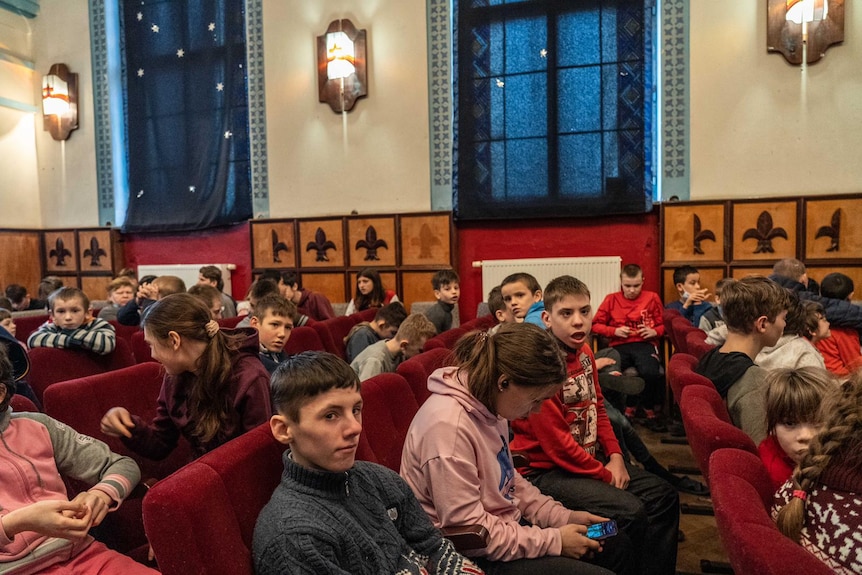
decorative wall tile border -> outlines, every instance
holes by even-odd
[[[662,90],[661,103],[662,109],[661,122],[662,140],[661,155],[662,177],[662,200],[675,195],[682,200],[688,199],[690,194],[690,157],[689,150],[690,134],[689,111],[689,2],[685,0],[661,0],[662,44]]]
[[[453,157],[453,93],[452,89],[453,43],[452,4],[451,0],[427,0],[428,62],[430,158],[431,190],[431,210],[452,210],[452,199],[454,166]]]
[[[115,224],[115,206],[113,178],[114,174],[111,144],[111,126],[108,76],[107,31],[106,27],[105,0],[90,0],[89,7],[92,70],[95,125],[95,140],[98,202],[98,216],[100,225]]]

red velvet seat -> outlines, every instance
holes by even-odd
[[[679,311],[671,308],[664,308],[663,313],[663,323],[665,330],[665,335],[667,336],[675,350],[679,350],[675,338],[675,334],[672,327],[672,322],[675,317],[682,317]]]
[[[39,412],[39,410],[31,400],[25,396],[18,394],[12,396],[10,404],[14,412]]]
[[[711,489],[716,521],[721,539],[736,574],[783,575],[794,573],[809,575],[825,575],[832,572],[825,565],[799,545],[780,533],[768,513],[772,502],[773,489],[766,470],[758,456],[738,449],[719,449],[711,457],[710,468],[713,479]]]
[[[343,359],[346,359],[344,339],[356,323],[358,318],[357,313],[350,316],[341,316],[312,324],[311,328],[317,332],[326,351],[334,354]]]
[[[286,447],[273,438],[268,423],[263,425],[225,444],[185,466],[150,489],[143,501],[144,525],[161,571],[164,575],[253,575],[252,550],[253,531],[258,516],[280,481],[283,469],[282,455]]]
[[[110,320],[109,323],[114,327],[117,337],[126,340],[131,346],[131,341],[134,334],[141,331],[139,326],[130,326],[122,324],[115,320]]]
[[[720,448],[731,448],[747,451],[757,456],[757,448],[749,436],[731,423],[724,402],[716,390],[705,386],[694,385],[683,388],[680,407],[689,444],[703,476],[711,487],[714,482],[710,472],[709,462],[711,454]]]
[[[307,326],[303,326],[292,329],[290,336],[284,348],[285,352],[292,355],[305,351],[326,351],[325,347],[322,342],[318,334],[312,327]]]
[[[136,362],[129,345],[124,339],[117,337],[115,351],[106,355],[98,355],[89,351],[76,349],[65,349],[46,347],[33,348],[29,352],[31,367],[30,371],[26,378],[33,389],[38,399],[42,402],[45,389],[58,382],[111,371],[134,365]]]
[[[369,322],[373,321],[376,315],[380,308],[368,308],[368,309],[357,312],[351,315],[355,318],[354,319],[355,323],[365,322]]]
[[[49,315],[47,313],[40,315],[14,317],[13,320],[16,326],[16,332],[15,337],[20,341],[26,344],[27,340],[31,334],[49,319]]]
[[[220,327],[227,329],[233,329],[243,320],[245,316],[237,316],[230,318],[224,318],[217,320]]]
[[[132,352],[137,363],[153,362],[149,345],[145,341],[143,331],[140,330],[134,334],[131,339],[131,346]]]
[[[495,316],[491,314],[482,316],[461,324],[459,327],[468,333],[475,330],[487,330],[495,326],[498,322]]]
[[[688,354],[682,353],[677,353],[671,356],[668,365],[667,376],[668,382],[678,402],[681,397],[682,391],[687,385],[701,385],[715,389],[712,381],[706,377],[693,372],[698,362],[698,358]]]
[[[407,381],[416,399],[417,403],[421,406],[430,395],[427,386],[428,377],[438,368],[450,365],[451,351],[445,348],[427,350],[400,364],[397,369],[397,373]]]
[[[449,350],[453,349],[458,340],[468,332],[460,327],[445,331],[427,340],[424,347],[425,350],[429,350],[437,348],[444,348]]]
[[[686,348],[689,354],[699,359],[705,354],[715,347],[705,341],[706,333],[699,329],[690,330],[686,335]]]
[[[45,412],[52,417],[67,424],[77,431],[105,442],[113,451],[133,458],[141,468],[142,480],[151,482],[165,477],[192,459],[191,448],[185,440],[181,439],[177,448],[163,461],[154,461],[143,457],[129,450],[119,439],[101,434],[100,419],[111,407],[120,406],[148,421],[155,417],[158,397],[164,375],[162,365],[152,362],[147,362],[111,372],[93,375],[55,384],[45,390],[44,401]],[[141,502],[142,490],[138,490],[115,513],[110,514],[98,537],[111,547],[140,559],[146,557],[146,545],[141,517]],[[69,483],[74,490],[82,488],[81,484]]]
[[[363,382],[361,390],[363,401],[363,432],[378,462],[397,472],[399,471],[403,446],[408,429],[419,407],[413,392],[404,378],[396,373],[382,373]]]
[[[676,317],[671,320],[671,329],[674,335],[670,337],[674,343],[676,349],[681,352],[690,354],[687,343],[687,335],[694,330],[698,330],[703,336],[704,332],[698,328],[692,325],[690,321],[680,315],[679,317]]]

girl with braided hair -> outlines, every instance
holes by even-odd
[[[181,435],[187,439],[197,457],[269,420],[272,413],[269,388],[269,375],[259,358],[258,332],[251,328],[224,330],[212,319],[209,307],[196,297],[184,292],[161,298],[145,310],[140,323],[153,358],[164,366],[166,373],[159,396],[156,418],[148,423],[122,407],[111,408],[101,419],[102,433],[120,438],[127,447],[139,454],[154,460],[164,459],[174,450]]]
[[[856,372],[851,378],[829,394],[824,401],[821,410],[822,430],[812,441],[789,481],[782,486],[776,494],[772,512],[780,531],[803,546],[837,574],[862,573],[862,558],[857,551],[860,547],[858,536],[862,528],[862,373]]]

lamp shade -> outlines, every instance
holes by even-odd
[[[352,109],[357,99],[367,95],[367,73],[366,30],[357,30],[350,20],[344,19],[331,22],[325,34],[317,37],[319,101],[328,103],[334,112],[341,113]]]
[[[68,139],[72,131],[78,128],[78,85],[77,74],[71,73],[65,64],[53,64],[47,75],[43,77],[42,86],[43,129],[49,131],[53,139],[60,141]]]

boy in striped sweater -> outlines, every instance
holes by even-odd
[[[72,287],[63,287],[52,293],[48,301],[50,320],[38,328],[27,340],[29,348],[40,347],[73,348],[89,350],[99,355],[106,355],[112,353],[116,344],[115,330],[106,320],[92,317],[89,299],[82,290]]]

